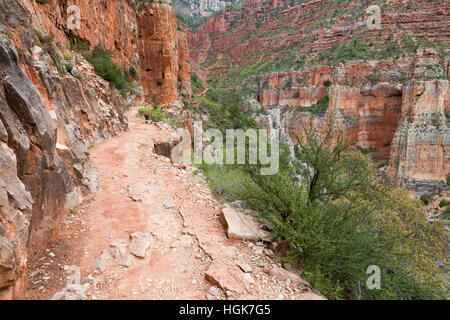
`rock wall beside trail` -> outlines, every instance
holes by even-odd
[[[81,54],[70,50],[70,39],[76,38],[88,43],[91,50],[95,45],[104,44],[112,53],[113,60],[127,69],[133,65],[140,73],[143,60],[149,68],[161,68],[165,78],[164,85],[156,88],[144,85],[149,79],[138,74],[137,79],[146,89],[147,98],[157,94],[159,102],[168,104],[181,100],[181,94],[190,94],[189,52],[187,48],[186,37],[177,27],[173,8],[166,3],[152,4],[150,12],[158,13],[150,19],[153,24],[168,33],[159,39],[159,49],[147,56],[146,45],[140,45],[138,39],[145,42],[150,35],[142,31],[148,25],[139,26],[139,20],[132,1],[121,0],[113,1],[64,1],[50,0],[43,4],[26,0],[0,0],[0,299],[19,297],[24,293],[26,264],[30,256],[56,233],[61,220],[68,211],[79,203],[84,194],[96,191],[96,173],[89,163],[89,150],[94,144],[118,134],[127,129],[126,109],[131,105],[143,102],[142,97],[134,95],[123,97],[106,81],[97,76],[92,67]],[[69,30],[67,26],[67,7],[73,4],[79,5],[81,13],[81,28]],[[41,43],[39,34],[45,36],[47,43]],[[67,69],[68,64],[72,65],[72,70]]]
[[[174,8],[169,0],[165,0],[158,3],[149,3],[139,14],[136,10],[134,1],[126,0],[103,1],[93,0],[68,0],[63,2],[56,0],[49,0],[42,4],[35,1],[23,0],[0,0],[0,8],[4,9],[3,20],[14,19],[17,26],[37,31],[44,35],[50,35],[59,46],[69,47],[71,41],[75,38],[88,44],[90,50],[99,45],[103,45],[112,52],[112,59],[127,70],[133,67],[138,73],[137,80],[143,87],[147,100],[151,100],[155,94],[159,104],[168,104],[181,99],[181,96],[190,96],[190,75],[189,52],[186,33],[178,30]],[[68,28],[68,21],[71,15],[67,11],[69,7],[75,5],[80,9],[80,28]]]
[[[130,1],[126,0],[103,1],[93,0],[68,0],[64,1],[54,0],[48,0],[41,4],[36,1],[24,0],[2,0],[5,4],[5,9],[11,16],[15,15],[14,11],[18,4],[23,8],[24,15],[30,22],[30,27],[44,34],[51,34],[56,43],[68,47],[70,43],[70,38],[76,37],[85,41],[87,41],[91,50],[97,45],[104,45],[114,53],[113,59],[116,63],[123,65],[127,68],[131,65],[139,65],[139,59],[137,47],[137,35],[138,29],[135,11]],[[69,14],[67,11],[71,5],[76,5],[80,10],[80,28],[68,28],[68,19],[73,13]],[[25,24],[20,24],[23,28]]]
[[[81,56],[76,57],[78,69],[84,74],[80,80],[69,74],[61,76],[52,64],[52,60],[40,47],[24,48],[16,48],[12,42],[0,35],[0,115],[2,148],[5,152],[0,153],[1,170],[0,181],[3,196],[0,205],[0,247],[4,252],[0,256],[0,295],[2,287],[7,298],[21,293],[23,285],[12,286],[17,278],[21,283],[27,259],[27,254],[33,252],[53,235],[65,213],[79,202],[84,193],[95,191],[95,173],[89,165],[88,158],[88,149],[91,144],[119,133],[128,126],[125,111],[126,104],[117,92],[112,90],[109,83],[97,77],[92,69]]]

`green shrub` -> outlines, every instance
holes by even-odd
[[[88,55],[90,47],[90,46],[89,42],[76,37],[72,37],[71,39],[70,37],[70,44],[69,48],[70,50],[78,52],[84,55]]]
[[[73,57],[70,53],[65,53],[64,52],[63,57],[66,61],[72,61]]]
[[[315,104],[309,107],[301,107],[300,106],[299,111],[304,112],[309,112],[314,115],[319,116],[324,116],[329,106],[329,96],[327,95],[319,99],[319,101]]]
[[[299,146],[295,162],[290,161],[290,154],[286,147],[280,154],[280,170],[275,176],[260,176],[260,166],[223,166],[219,168],[208,166],[204,168],[214,192],[227,201],[244,200],[251,208],[260,212],[280,238],[288,241],[294,249],[291,253],[302,267],[303,273],[313,286],[332,299],[445,299],[444,272],[437,267],[436,262],[445,259],[443,244],[446,237],[441,224],[429,224],[420,201],[409,199],[405,192],[389,188],[377,180],[375,170],[368,155],[352,150],[353,143],[346,140],[342,133],[334,133],[331,129],[323,139],[306,129],[306,135],[298,140]],[[366,285],[367,276],[366,271],[370,265],[378,265],[382,271],[381,289],[369,290]],[[300,183],[293,178],[300,175]]]
[[[96,46],[91,54],[87,56],[87,60],[92,64],[96,73],[101,77],[111,83],[114,87],[118,89],[121,94],[124,95],[131,92],[136,89],[136,84],[126,77],[123,71],[122,67],[112,61],[110,51],[103,46]]]
[[[195,95],[199,92],[203,91],[205,88],[202,81],[201,80],[196,73],[192,72],[191,73],[191,80],[192,94]]]
[[[325,80],[323,84],[325,87],[330,87],[332,84],[330,80]]]
[[[154,122],[158,122],[163,121],[163,122],[167,121],[168,115],[163,111],[161,106],[153,105],[150,104],[145,107],[139,109],[138,112],[139,114],[148,120],[152,120]]]
[[[376,165],[377,170],[378,169],[379,169],[384,167],[388,165],[389,165],[389,161],[384,161],[379,163]]]
[[[138,74],[138,73],[137,69],[133,66],[130,66],[129,71],[128,70],[129,75],[133,78],[137,78]]]
[[[440,207],[442,208],[447,206],[450,205],[450,200],[443,199],[439,204],[439,208]]]
[[[450,207],[448,207],[442,214],[441,216],[443,220],[450,220]]]
[[[204,96],[200,96],[195,98],[199,105],[199,108],[202,113],[209,115],[208,121],[206,123],[207,128],[216,128],[224,132],[227,129],[241,128],[244,129],[257,127],[254,119],[250,117],[250,112],[242,112],[241,107],[242,97],[239,93],[226,91],[213,88],[209,88],[209,89]]]
[[[423,203],[424,205],[428,205],[430,202],[430,197],[432,197],[428,194],[422,194],[420,198],[420,199]]]
[[[72,63],[66,63],[65,66],[65,68],[68,73],[71,73],[73,69],[73,67],[74,67]]]

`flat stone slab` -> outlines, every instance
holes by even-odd
[[[308,285],[308,283],[301,277],[297,274],[289,271],[283,268],[276,266],[270,270],[269,274],[274,277],[281,281],[285,281],[289,279],[291,283],[296,284],[301,284]]]
[[[241,239],[246,240],[257,241],[261,240],[268,241],[272,240],[272,234],[262,229],[262,225],[253,217],[240,212],[228,207],[224,207],[221,211],[221,217],[224,224],[229,238]]]
[[[129,196],[135,201],[142,201],[145,199],[147,191],[147,185],[142,183],[137,183],[130,186],[129,185],[128,192]]]
[[[110,248],[109,249],[111,253],[111,256],[116,259],[120,259],[122,257],[127,253],[127,249],[128,245],[127,241],[123,239],[118,239],[109,244]]]
[[[147,249],[153,244],[153,239],[152,237],[149,233],[135,232],[129,237],[131,237],[130,252],[134,255],[140,258],[144,258],[146,254]]]
[[[167,209],[173,208],[174,206],[173,199],[169,198],[165,199],[164,199],[162,203],[163,203],[163,206]]]
[[[228,266],[223,263],[219,261],[213,261],[209,267],[205,275],[206,279],[226,292],[231,291],[237,293],[241,293],[244,289],[244,285],[242,281],[242,276],[243,272],[237,267]]]
[[[104,250],[101,255],[101,256],[96,259],[94,263],[94,268],[100,271],[100,272],[104,272],[108,267],[109,265],[109,261],[111,258],[109,251],[105,250]]]

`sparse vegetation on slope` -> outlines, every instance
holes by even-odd
[[[96,73],[116,87],[122,95],[132,92],[137,89],[137,84],[132,82],[129,77],[126,76],[124,71],[122,67],[112,61],[111,56],[111,52],[103,46],[96,46],[91,54],[87,55],[86,58],[93,66]]]

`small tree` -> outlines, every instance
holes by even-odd
[[[410,200],[404,192],[391,189],[377,180],[374,167],[369,158],[353,148],[353,143],[344,138],[343,133],[334,129],[333,124],[323,137],[309,129],[305,129],[305,136],[297,138],[299,145],[295,159],[291,158],[287,149],[280,155],[280,172],[273,176],[260,176],[258,166],[245,166],[250,179],[245,182],[245,190],[242,196],[251,207],[261,212],[280,238],[288,240],[292,248],[292,258],[300,262],[304,274],[319,291],[331,298],[370,299],[428,299],[445,297],[444,271],[437,268],[437,261],[445,259],[443,241],[446,237],[441,225],[428,223],[420,200]],[[382,285],[380,290],[369,290],[366,284],[367,277],[366,270],[371,265],[377,265],[382,271]]]

